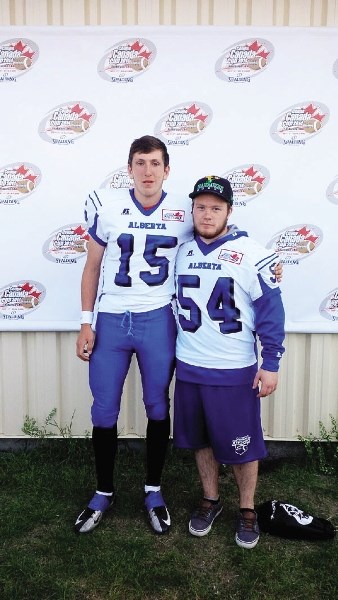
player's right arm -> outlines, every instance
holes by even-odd
[[[88,250],[86,263],[83,272],[81,283],[81,296],[82,310],[93,312],[96,299],[101,269],[101,265],[105,249],[105,246],[101,245],[90,237],[88,244]],[[90,324],[82,324],[80,332],[77,339],[76,348],[77,355],[81,360],[88,361],[90,357],[94,344],[95,334]]]

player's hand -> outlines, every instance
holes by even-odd
[[[253,383],[253,389],[259,388],[259,392],[256,396],[260,398],[268,396],[276,390],[278,382],[278,372],[273,372],[267,371],[260,368],[257,373]]]
[[[275,269],[274,271],[277,282],[279,283],[282,281],[283,271],[283,266],[281,262],[280,262],[276,264]]]
[[[95,333],[92,329],[90,324],[81,324],[81,329],[77,339],[76,346],[76,353],[79,358],[84,361],[89,361],[93,349],[95,338]]]

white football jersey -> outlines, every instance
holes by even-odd
[[[193,228],[191,210],[191,200],[187,197],[163,193],[160,201],[153,207],[146,209],[135,199],[133,190],[121,189],[102,189],[91,193],[86,202],[85,215],[91,237],[98,243],[106,247],[103,266],[102,288],[99,294],[99,312],[123,313],[128,310],[132,312],[143,312],[163,307],[170,302],[174,294],[174,264],[179,246],[193,236]]]
[[[226,236],[209,244],[204,243],[198,236],[180,247],[176,262],[176,281],[179,325],[176,356],[178,360],[201,369],[243,369],[249,367],[257,362],[256,347],[256,332],[263,346],[263,368],[277,372],[279,360],[284,350],[282,344],[284,337],[284,312],[279,288],[274,275],[274,268],[279,259],[277,255],[248,237],[246,232],[239,231],[236,226],[231,226]]]

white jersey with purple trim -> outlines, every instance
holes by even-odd
[[[284,350],[282,344],[284,337],[284,311],[279,288],[274,275],[274,268],[278,261],[278,256],[248,237],[246,232],[239,231],[236,226],[230,226],[227,235],[209,244],[204,243],[198,236],[180,247],[176,262],[176,281],[179,324],[176,356],[178,360],[177,373],[179,369],[179,361],[198,367],[196,373],[212,369],[244,369],[257,363],[256,346],[256,332],[262,344],[263,369],[277,371],[280,358]]]
[[[103,265],[102,288],[99,292],[99,312],[122,313],[126,311],[143,312],[163,307],[170,302],[174,294],[174,267],[176,255],[179,247],[182,243],[192,238],[193,230],[191,211],[191,200],[187,197],[163,193],[159,203],[147,210],[135,199],[133,190],[121,189],[117,190],[98,190],[91,193],[86,201],[85,216],[91,237],[99,244],[106,247]]]

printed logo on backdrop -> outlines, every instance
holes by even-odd
[[[39,126],[39,134],[42,139],[53,144],[62,144],[66,145],[73,144],[79,138],[86,134],[93,125],[96,119],[96,111],[94,107],[87,102],[77,101],[73,101],[58,105],[54,108],[44,117]]]
[[[270,129],[270,134],[273,140],[284,145],[300,145],[305,144],[307,140],[318,134],[326,124],[329,118],[329,109],[324,104],[312,101],[299,104],[295,104],[284,111],[276,118]]]
[[[332,321],[338,321],[338,287],[337,289],[332,290],[321,303],[319,308],[319,312],[321,316]]]
[[[334,204],[338,205],[338,175],[330,184],[327,189],[326,192],[326,196],[328,200]]]
[[[155,126],[155,135],[161,139],[168,145],[189,145],[190,142],[201,134],[210,123],[212,119],[212,109],[206,104],[193,101],[177,105],[171,108],[164,114]]]
[[[26,315],[37,309],[45,298],[46,294],[46,291],[43,285],[39,282],[27,280],[23,280],[11,283],[0,289],[0,318],[7,319],[24,319]]]
[[[283,264],[287,264],[294,265],[299,264],[299,261],[313,254],[323,240],[323,234],[319,227],[308,224],[300,224],[288,227],[288,228],[277,233],[267,245],[266,248],[273,248],[275,252],[279,254],[280,260]]]
[[[333,67],[333,73],[334,77],[338,79],[338,59],[334,62]]]
[[[28,39],[20,38],[14,38],[0,43],[0,82],[15,82],[19,76],[21,76],[29,71],[33,67],[39,56],[39,48],[34,42]]]
[[[18,205],[22,199],[27,197],[35,191],[41,180],[41,173],[37,166],[30,163],[16,162],[0,167],[0,204],[7,205]]]
[[[261,39],[253,38],[237,42],[225,50],[217,61],[215,67],[215,72],[218,77],[227,81],[237,83],[250,82],[252,78],[256,76],[266,69],[270,63],[274,55],[274,47],[269,41]]]
[[[110,188],[117,189],[131,189],[134,185],[132,180],[129,175],[127,166],[116,169],[116,170],[107,175],[106,179],[102,183],[99,188],[112,189]]]
[[[144,73],[151,65],[155,59],[156,55],[156,47],[151,41],[144,39],[136,38],[132,38],[123,41],[111,47],[100,61],[97,69],[99,74],[102,78],[112,82],[121,83],[132,83],[134,78]]]
[[[65,225],[53,232],[43,246],[42,252],[45,258],[59,264],[76,264],[78,260],[82,258],[86,255],[89,236],[86,226],[80,222],[75,224]]]
[[[270,173],[264,166],[256,164],[249,163],[234,168],[221,176],[230,181],[233,192],[234,202],[234,206],[244,206],[263,192],[269,181],[270,177]]]

